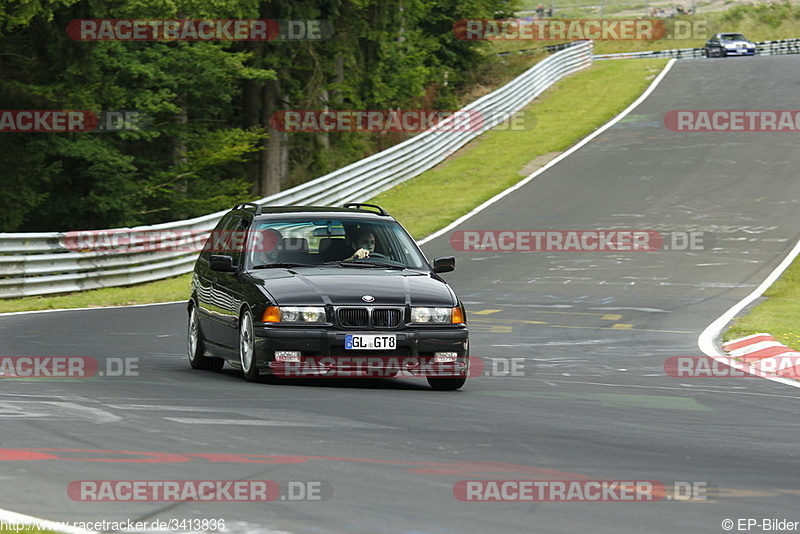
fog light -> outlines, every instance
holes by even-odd
[[[302,353],[299,351],[275,351],[275,361],[280,362],[300,362]]]
[[[458,356],[458,352],[435,352],[433,362],[436,363],[452,363],[457,361]]]

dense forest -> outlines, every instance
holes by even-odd
[[[275,131],[269,123],[274,111],[291,109],[318,110],[457,109],[458,96],[476,65],[487,60],[483,43],[460,40],[453,36],[453,22],[466,18],[501,18],[511,16],[514,0],[12,0],[0,6],[0,110],[88,110],[98,115],[138,117],[139,122],[119,131],[25,132],[0,131],[0,232],[58,231],[126,226],[182,219],[223,209],[240,200],[266,196],[331,171],[401,140],[398,136],[354,132],[330,133],[288,133]],[[68,29],[73,21],[92,19],[135,20],[218,20],[323,21],[329,31],[319,39],[295,39],[290,35],[271,35],[271,40],[79,40]]]

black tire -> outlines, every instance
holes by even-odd
[[[248,309],[244,311],[241,317],[239,329],[239,349],[240,363],[245,380],[253,382],[259,378],[259,371],[256,364],[255,349],[255,342],[252,312]]]
[[[440,377],[428,376],[427,380],[431,388],[437,391],[452,391],[461,388],[465,383],[467,378],[466,376],[452,377]]]
[[[203,370],[220,371],[224,365],[224,360],[205,356],[205,345],[203,335],[199,323],[197,315],[196,306],[192,304],[189,311],[188,338],[188,354],[190,366],[194,369]]]

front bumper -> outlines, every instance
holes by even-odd
[[[255,351],[257,367],[266,373],[284,376],[393,376],[402,371],[417,376],[466,376],[469,365],[468,331],[466,327],[405,329],[386,331],[347,331],[330,328],[317,328],[256,325],[255,330]],[[377,334],[396,334],[397,345],[393,350],[345,350],[345,335],[350,334]],[[302,354],[299,362],[275,362],[275,351],[298,351]],[[438,352],[457,353],[457,360],[450,362],[434,362],[434,355]]]
[[[746,48],[725,48],[724,51],[725,55],[730,56],[735,55],[742,56],[755,55],[755,48],[750,49]]]

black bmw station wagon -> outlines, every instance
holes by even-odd
[[[270,207],[243,202],[222,217],[195,264],[189,303],[188,347],[190,364],[194,369],[221,370],[226,360],[251,382],[262,374],[283,377],[323,377],[344,376],[391,377],[401,373],[425,377],[433,390],[456,390],[465,384],[469,365],[468,333],[464,307],[448,284],[438,274],[454,270],[455,257],[440,257],[430,263],[404,228],[378,205],[347,204],[343,207]]]

